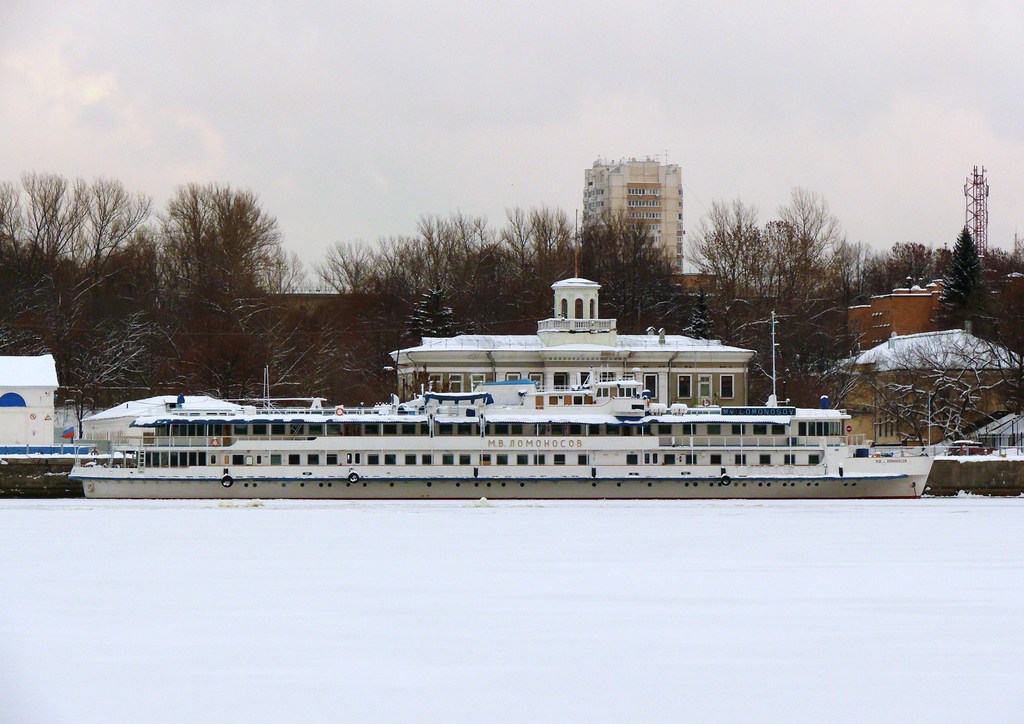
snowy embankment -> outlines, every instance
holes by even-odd
[[[1009,721],[1018,717],[1024,696],[1023,500],[973,498],[889,502],[473,503],[212,503],[88,501],[0,501],[0,672],[0,722],[557,720],[588,721]]]

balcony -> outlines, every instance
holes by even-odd
[[[576,319],[552,318],[538,322],[538,332],[603,333],[615,331],[616,319]]]

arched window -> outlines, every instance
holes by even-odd
[[[596,319],[596,303],[594,299],[591,299],[589,303],[589,319]]]
[[[17,393],[9,392],[0,396],[0,407],[27,407],[26,403],[23,397]]]
[[[575,301],[575,308],[574,310],[576,319],[583,319],[584,311],[584,304],[582,298],[577,298]]]
[[[561,318],[568,318],[568,300],[563,297],[561,304]]]

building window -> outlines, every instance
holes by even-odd
[[[522,379],[522,376],[517,372],[505,372],[505,381],[516,381]]]
[[[561,312],[560,314],[561,318],[566,319],[568,318],[568,299],[563,298],[561,302]]]
[[[720,396],[726,399],[730,399],[734,397],[734,375],[730,374],[724,374],[720,376]]]
[[[644,386],[651,394],[653,400],[658,398],[658,374],[644,374]]]
[[[463,382],[463,374],[449,374],[449,390],[452,392],[458,393],[462,392]]]
[[[543,385],[543,373],[529,373],[529,381],[532,382],[539,390]]]
[[[484,383],[486,379],[486,374],[475,373],[471,375],[471,390],[469,391],[474,391],[476,388]]]
[[[553,374],[553,385],[556,390],[563,390],[568,388],[569,384],[569,376],[567,372],[557,372]]]
[[[443,376],[440,374],[428,374],[428,386],[429,390],[440,392],[443,389],[442,384]]]
[[[699,375],[698,380],[698,396],[702,398],[710,398],[712,394],[712,375]]]

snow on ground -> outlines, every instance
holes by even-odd
[[[268,502],[264,503],[0,500],[0,722],[423,721],[1019,721],[1024,694],[1024,499],[957,498],[891,502],[453,503]]]

